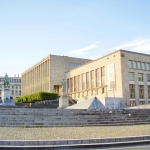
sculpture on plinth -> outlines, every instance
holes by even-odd
[[[59,99],[59,108],[64,108],[69,106],[69,98],[66,94],[66,83],[64,79],[63,78],[62,85],[62,93],[60,98]]]
[[[2,104],[0,104],[0,105],[7,106],[11,106],[15,105],[15,101],[11,99],[10,100],[10,96],[9,83],[10,85],[8,74],[7,76],[7,72],[6,75],[4,77],[4,89],[2,91]]]

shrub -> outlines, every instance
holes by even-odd
[[[39,92],[37,93],[36,93],[24,96],[17,97],[15,100],[16,103],[32,103],[37,101],[48,100],[53,100],[57,98],[58,98],[58,94],[56,93],[43,92]]]

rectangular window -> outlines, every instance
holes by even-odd
[[[145,101],[139,101],[140,106],[141,105],[145,105]]]
[[[150,86],[148,86],[148,99],[150,99]]]
[[[137,67],[137,62],[135,60],[133,63],[133,68],[136,69]]]
[[[150,82],[150,74],[147,74],[147,82]]]
[[[146,63],[142,62],[142,69],[145,70],[145,64]]]
[[[132,62],[133,61],[129,60],[129,68],[132,68]]]
[[[146,63],[146,70],[149,70],[150,68],[149,69],[149,65],[150,64]]]
[[[134,84],[130,84],[129,86],[130,92],[130,97],[131,99],[135,98],[135,85]]]
[[[144,99],[144,85],[139,85],[139,97],[140,99]]]
[[[78,75],[78,90],[79,92],[81,88],[80,87],[80,75]]]
[[[21,91],[19,91],[19,95],[21,95]]]
[[[133,107],[131,106],[136,106],[136,101],[130,101],[130,106]]]
[[[141,69],[141,62],[138,62],[138,69]]]
[[[16,95],[18,95],[18,91],[16,89],[15,94]]]
[[[82,90],[85,90],[85,74],[82,74]]]
[[[67,93],[69,93],[69,79],[67,79]]]
[[[101,70],[101,83],[103,87],[105,84],[105,67],[102,67]]]
[[[134,81],[134,72],[129,72],[129,81]]]
[[[77,90],[77,79],[75,75],[74,80],[74,92],[78,91]]]
[[[11,95],[14,95],[14,90],[12,90],[11,93]]]
[[[95,70],[96,78],[96,87],[100,86],[99,85],[99,68]]]
[[[98,90],[95,90],[95,95],[98,95]]]
[[[89,72],[87,72],[86,75],[86,89],[89,89]]]
[[[73,92],[73,78],[70,78],[70,92]]]
[[[102,88],[102,95],[105,91],[104,88]]]
[[[94,88],[94,70],[92,70],[91,73],[91,88]]]
[[[143,73],[138,73],[138,79],[139,81],[143,81]]]

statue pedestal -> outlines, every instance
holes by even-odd
[[[66,92],[63,92],[61,97],[59,99],[59,105],[58,109],[65,108],[69,106],[69,97],[64,93]]]
[[[5,89],[3,90],[2,91],[2,104],[0,104],[1,105],[7,106],[11,106],[15,105],[15,101],[12,99],[10,99],[10,90],[9,89]]]

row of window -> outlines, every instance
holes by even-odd
[[[11,95],[14,95],[15,92],[15,95],[18,95],[19,92],[19,95],[21,95],[21,91],[19,90],[20,91],[16,90],[12,90],[11,93]],[[2,92],[2,90],[0,90],[0,95]]]
[[[21,86],[17,86],[11,85],[13,86],[8,86],[8,88],[10,88],[15,89],[13,88],[17,89],[21,89]],[[4,87],[2,86],[4,85],[0,84],[0,88]]]
[[[136,106],[136,101],[130,101],[130,106],[133,107],[131,106]],[[145,105],[145,101],[139,101],[139,105]],[[150,101],[147,103],[150,104]]]
[[[101,67],[101,77],[100,74],[100,69],[98,68],[89,72],[87,72],[83,74],[73,77],[69,79],[67,79],[67,89],[68,93],[70,93],[84,90],[96,87],[99,87],[100,85],[100,80],[101,82],[101,86],[104,86],[105,84],[105,67]]]
[[[71,98],[73,95],[75,99],[76,98],[85,97],[85,99],[89,99],[86,97],[91,96],[95,95],[94,96],[98,95],[100,91],[98,90],[92,90],[89,92],[90,91],[84,92],[79,92],[72,95]],[[102,88],[101,93],[102,94],[106,93],[105,92],[105,88]]]
[[[9,78],[9,80],[10,82],[21,83],[21,79],[13,79]],[[0,78],[0,82],[4,82],[4,78]]]
[[[135,73],[133,72],[129,72],[129,81],[135,81]],[[143,82],[144,81],[143,74],[144,73],[138,73],[138,81],[142,81]],[[150,82],[150,74],[147,74],[147,82]]]
[[[146,70],[150,70],[150,63],[143,62],[137,61],[136,61],[129,60],[129,68],[138,69]]]
[[[75,63],[69,62],[68,65],[70,67],[77,67],[83,64],[78,63]]]
[[[135,84],[129,84],[130,94],[130,98],[133,99],[135,98]],[[139,97],[139,99],[144,99],[144,85],[138,85]],[[148,92],[147,90],[148,94],[148,99],[150,99],[150,86],[148,86]]]
[[[15,95],[13,94],[17,95],[21,95],[21,91],[14,90],[16,91],[12,90],[11,93],[11,95]],[[14,94],[14,92],[15,92],[15,93]],[[19,93],[18,94],[18,92],[19,92]]]

